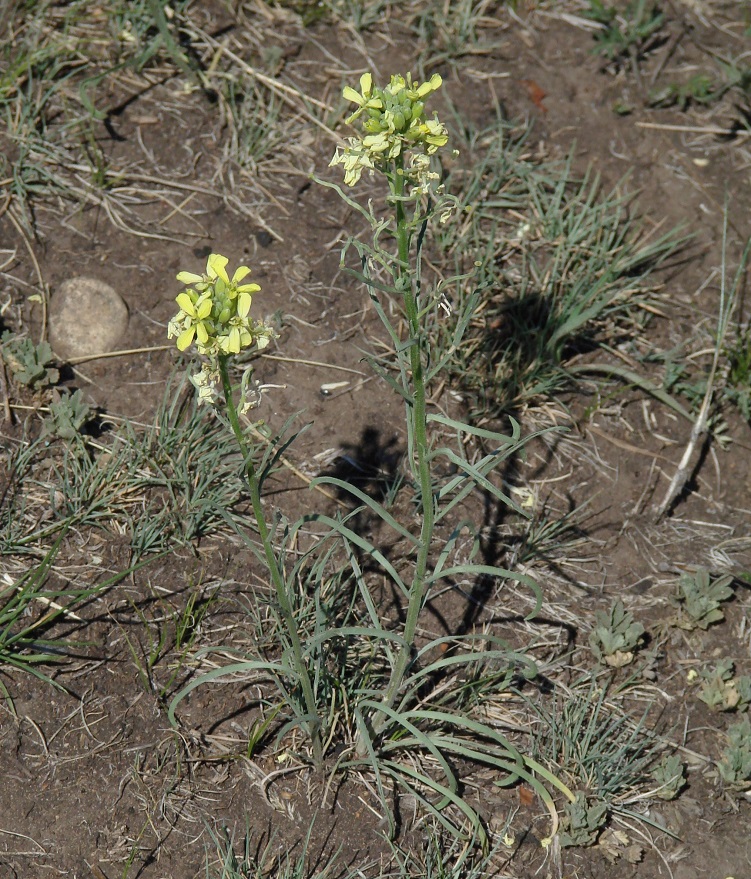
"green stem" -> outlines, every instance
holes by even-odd
[[[244,474],[249,491],[254,514],[281,614],[291,644],[294,666],[301,685],[308,718],[307,723],[316,765],[321,765],[323,751],[321,742],[320,725],[315,698],[293,610],[287,593],[285,581],[273,547],[261,500],[260,484],[254,464],[242,431],[234,402],[227,364],[228,355],[219,355],[219,366],[227,414],[244,461]]]
[[[404,307],[408,323],[412,402],[407,404],[407,417],[411,420],[413,448],[411,452],[415,459],[421,494],[422,518],[420,541],[403,632],[404,643],[397,655],[383,699],[385,705],[391,709],[396,701],[413,654],[415,634],[426,591],[426,575],[435,522],[435,513],[427,433],[426,392],[423,365],[421,329],[419,323],[419,312],[410,263],[410,232],[403,199],[404,189],[403,160],[401,156],[395,162],[395,172],[391,183],[392,193],[395,199],[398,263],[396,271],[398,285],[402,290]],[[386,716],[382,714],[373,721],[373,730],[377,735],[386,723]],[[358,751],[364,747],[361,741]]]

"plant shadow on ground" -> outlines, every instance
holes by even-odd
[[[50,871],[117,877],[416,876],[534,875],[645,876],[743,875],[749,861],[748,592],[751,550],[748,534],[749,317],[741,280],[715,383],[710,427],[669,514],[656,522],[652,507],[677,468],[708,383],[717,330],[719,276],[731,279],[748,235],[748,75],[745,7],[629,3],[358,2],[108,3],[7,3],[3,7],[0,257],[2,492],[0,499],[0,674],[5,693],[0,721],[0,872],[22,879]],[[466,414],[483,430],[519,421],[526,446],[506,461],[495,486],[515,501],[516,513],[479,491],[461,508],[478,523],[455,544],[463,556],[536,578],[545,601],[533,618],[534,598],[513,582],[484,575],[445,578],[431,597],[419,639],[446,663],[417,683],[416,699],[454,698],[576,791],[574,803],[556,796],[562,831],[549,843],[550,815],[528,783],[503,788],[496,775],[456,755],[449,762],[490,837],[487,852],[454,841],[423,810],[418,790],[393,801],[393,840],[369,772],[314,777],[268,683],[251,674],[193,690],[181,703],[178,731],[168,729],[169,704],[176,693],[236,655],[279,656],[276,610],[263,567],[241,535],[253,532],[237,454],[225,426],[169,381],[175,357],[161,349],[178,290],[173,276],[219,250],[251,265],[264,311],[280,314],[281,339],[253,364],[264,391],[260,449],[278,448],[266,503],[280,509],[276,535],[312,507],[342,518],[398,568],[412,549],[391,536],[347,484],[412,524],[417,492],[403,475],[402,406],[384,401],[388,390],[358,358],[363,348],[389,360],[389,341],[363,310],[366,292],[340,273],[334,251],[353,214],[308,180],[311,170],[324,179],[347,112],[340,90],[369,68],[383,78],[409,69],[441,73],[458,156],[444,159],[445,186],[462,200],[461,210],[430,233],[425,246],[451,314],[438,304],[431,333],[437,352],[452,350],[455,316],[475,297],[467,333],[450,358],[448,379],[431,387],[432,413]],[[121,356],[68,362],[44,347],[50,294],[71,274],[92,275],[119,286],[131,312]],[[359,565],[387,617],[404,618],[404,597],[386,585],[379,562],[360,549],[322,578],[307,553],[311,535],[287,546],[299,589],[301,621],[315,635],[318,612],[339,626],[354,622],[355,591],[346,566]],[[327,641],[319,677],[334,719],[326,769],[343,760],[354,729],[346,695],[384,672],[382,656],[359,655],[344,637]],[[475,676],[450,676],[458,635],[503,639],[507,654]],[[272,447],[288,413],[305,410],[313,423],[292,445]],[[729,185],[727,268],[717,245]],[[340,483],[329,495],[298,490],[318,476]],[[328,467],[317,456],[334,436],[338,444]],[[91,411],[102,412],[102,432],[85,427]],[[344,379],[348,388],[324,399],[320,390]],[[465,445],[470,460],[488,450],[474,440]],[[696,236],[688,257],[679,250],[688,234]]]

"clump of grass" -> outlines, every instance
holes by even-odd
[[[442,0],[431,0],[427,3],[410,4],[407,8],[408,21],[420,43],[421,49],[420,64],[426,69],[432,69],[447,62],[453,64],[459,59],[468,55],[480,55],[490,53],[496,44],[483,38],[486,30],[497,26],[497,19],[499,3],[495,0],[460,0],[448,4]]]
[[[533,732],[534,754],[537,759],[556,770],[577,795],[576,801],[566,806],[568,845],[589,845],[595,841],[610,815],[615,814],[643,820],[643,816],[628,806],[637,801],[653,786],[651,772],[664,749],[658,738],[646,727],[646,714],[635,721],[616,707],[609,697],[607,684],[600,685],[593,679],[584,679],[564,693],[557,693],[550,708],[538,703],[531,706],[540,720]]]
[[[461,275],[477,265],[476,273],[456,283],[452,291],[453,304],[461,311],[471,303],[473,313],[468,333],[447,364],[452,385],[463,392],[473,419],[494,418],[544,397],[552,397],[575,383],[575,370],[568,366],[575,356],[625,343],[645,323],[650,295],[649,274],[680,247],[683,239],[674,231],[653,239],[630,216],[627,199],[617,190],[604,194],[595,174],[576,181],[569,160],[562,165],[538,164],[525,155],[523,140],[514,140],[507,125],[501,124],[483,133],[469,136],[468,151],[476,158],[469,171],[455,171],[449,179],[461,193],[461,210],[435,231],[435,242],[441,264]],[[434,330],[447,348],[452,344],[441,321],[436,320]]]
[[[67,583],[57,586],[50,585],[53,563],[68,532],[65,527],[38,564],[32,564],[16,581],[7,572],[0,582],[0,673],[4,673],[3,664],[33,675],[48,683],[62,687],[45,672],[46,667],[63,664],[69,655],[78,655],[88,645],[59,633],[61,624],[78,626],[82,623],[77,611],[139,568],[137,564],[97,583],[78,587]],[[0,681],[0,688],[10,697],[7,688]]]
[[[170,383],[151,427],[137,430],[127,421],[117,430],[105,435],[106,445],[80,432],[92,414],[77,392],[51,404],[51,412],[38,439],[14,445],[6,453],[8,482],[0,499],[0,551],[12,554],[34,550],[58,529],[74,525],[129,533],[134,559],[180,544],[190,544],[218,530],[250,526],[243,505],[244,488],[237,472],[239,454],[220,423],[204,418],[193,399],[183,394],[179,385]],[[42,527],[29,525],[44,520]]]

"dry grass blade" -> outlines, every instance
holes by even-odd
[[[691,463],[695,457],[697,448],[707,435],[709,416],[715,391],[717,372],[731,318],[736,307],[740,283],[751,246],[751,238],[746,245],[734,281],[728,291],[727,264],[726,266],[727,249],[728,213],[726,204],[723,227],[721,280],[718,325],[712,362],[708,373],[706,390],[687,445],[681,460],[662,501],[654,512],[658,521],[669,511],[685,487],[691,474]]]

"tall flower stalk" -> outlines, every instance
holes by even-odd
[[[374,87],[370,73],[360,79],[360,93],[349,87],[344,89],[343,96],[359,106],[347,122],[361,121],[362,135],[348,139],[348,147],[341,153],[338,149],[330,165],[344,165],[346,184],[355,185],[363,172],[382,171],[387,178],[395,216],[396,256],[393,266],[395,289],[401,291],[408,336],[410,388],[407,396],[407,416],[409,421],[410,453],[420,492],[422,520],[414,572],[409,591],[408,606],[402,634],[402,643],[397,653],[383,698],[383,704],[388,711],[394,706],[411,663],[418,620],[426,597],[428,565],[435,526],[435,502],[431,471],[426,402],[425,343],[420,320],[420,306],[416,281],[419,274],[412,265],[411,246],[414,225],[407,216],[406,204],[427,197],[438,175],[431,170],[429,157],[448,142],[447,131],[439,119],[425,120],[425,99],[442,85],[441,77],[437,74],[423,84],[412,83],[411,77],[392,76],[389,85],[382,89]],[[387,712],[379,712],[372,722],[373,732],[377,734],[387,722]],[[365,744],[361,737],[357,752],[364,754]]]

